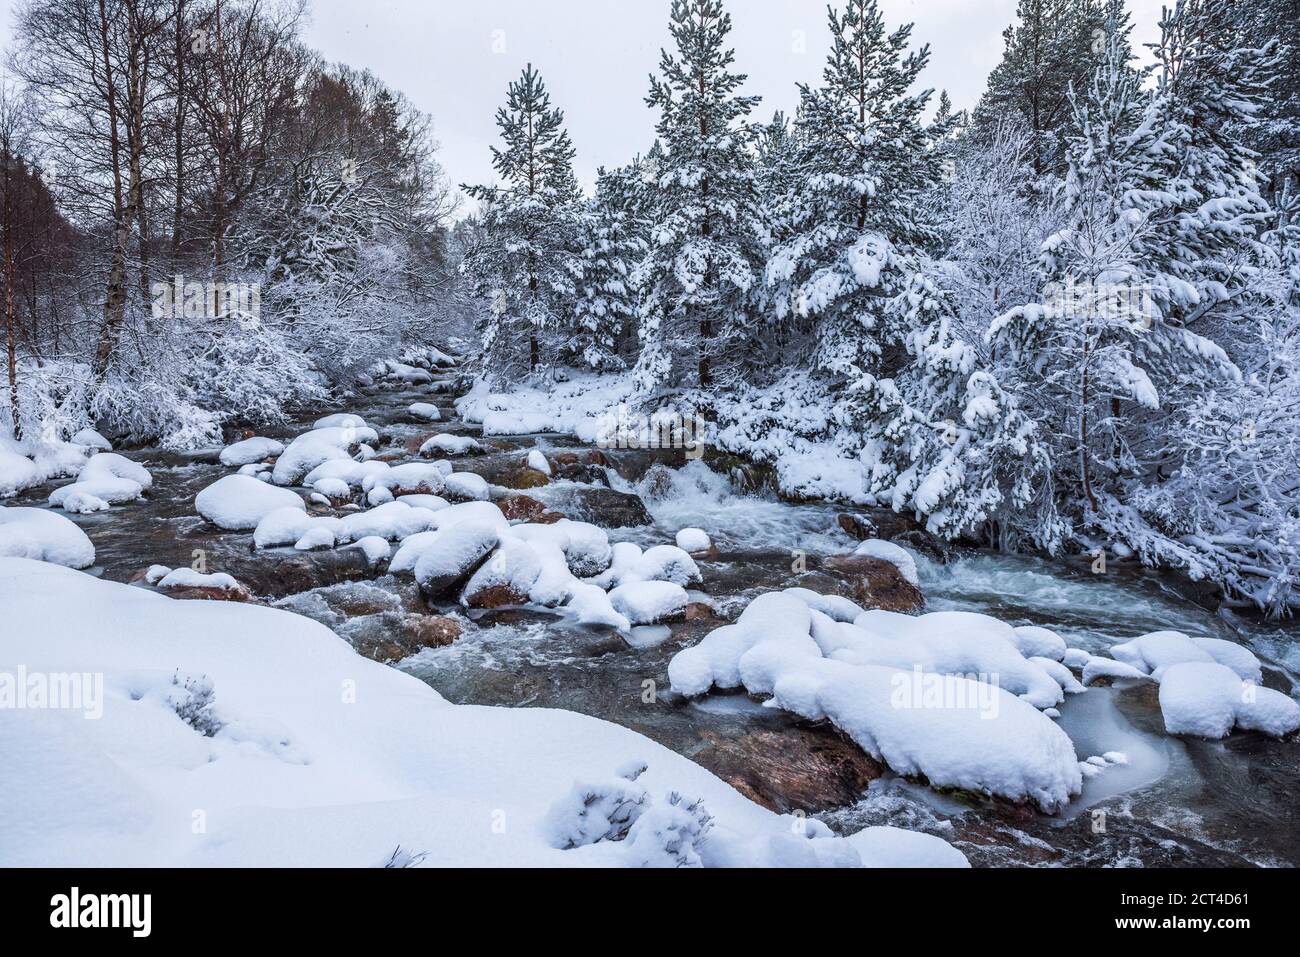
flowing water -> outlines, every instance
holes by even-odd
[[[218,532],[195,515],[193,496],[228,471],[216,463],[216,450],[187,457],[144,448],[127,452],[152,470],[156,483],[146,501],[76,518],[97,546],[97,574],[123,582],[151,564],[192,565],[233,574],[264,598],[309,614],[325,605],[308,592],[332,599],[348,589],[381,588],[408,612],[456,614],[464,634],[448,647],[425,650],[396,664],[458,703],[571,709],[625,725],[713,768],[728,767],[763,791],[761,778],[782,779],[785,797],[768,802],[782,810],[806,810],[842,831],[884,822],[929,831],[956,843],[976,865],[1300,865],[1300,744],[1245,732],[1218,743],[1167,737],[1151,688],[1097,688],[1067,698],[1060,721],[1080,757],[1122,750],[1130,762],[1087,780],[1081,796],[1056,817],[963,794],[941,794],[888,773],[866,780],[842,756],[848,745],[826,728],[813,728],[738,694],[684,701],[667,690],[667,661],[764,591],[792,586],[799,556],[815,576],[822,557],[849,551],[855,543],[836,523],[843,509],[829,504],[792,504],[754,490],[745,476],[651,452],[608,452],[609,468],[526,493],[545,501],[575,501],[594,494],[592,482],[644,501],[654,524],[609,534],[645,546],[672,541],[678,528],[696,526],[709,532],[719,554],[700,564],[705,579],[696,597],[712,605],[718,617],[635,631],[632,636],[575,625],[557,613],[527,608],[465,613],[449,607],[425,609],[409,584],[374,575],[354,553],[253,552],[250,535]],[[1212,612],[1196,604],[1176,578],[1118,564],[1095,576],[1087,564],[970,551],[918,559],[928,610],[975,610],[1018,624],[1041,624],[1056,630],[1072,646],[1100,653],[1115,641],[1167,629],[1240,641],[1265,661],[1265,684],[1290,693],[1300,671],[1300,630]],[[436,388],[369,388],[341,404],[381,431],[381,454],[433,430],[472,435],[477,429],[456,420],[445,375]],[[528,449],[567,451],[578,444],[557,435],[490,438],[491,452],[457,465],[492,477]],[[439,404],[445,420],[432,426],[410,419],[404,409],[415,400]],[[817,759],[808,764],[784,769],[782,753],[794,741]],[[887,537],[907,523],[889,514],[866,513]],[[309,428],[317,413],[265,434],[291,436]],[[382,629],[388,619],[377,616],[359,624]],[[15,503],[36,505],[48,489]],[[374,605],[361,592],[353,604]]]

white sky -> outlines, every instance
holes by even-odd
[[[657,65],[660,47],[668,43],[669,0],[314,0],[305,39],[328,59],[368,68],[433,117],[444,166],[454,183],[493,181],[488,145],[496,141],[495,111],[504,101],[506,86],[530,60],[542,72],[555,104],[564,110],[577,152],[577,170],[582,183],[591,186],[598,165],[620,165],[652,144],[655,114],[644,105],[649,75]],[[796,82],[818,82],[829,42],[825,24],[825,0],[729,0],[737,68],[750,76],[746,91],[764,97],[757,116],[765,120],[777,108],[792,112],[797,100]],[[913,41],[931,44],[933,58],[921,82],[935,89],[947,88],[958,109],[974,105],[1002,51],[1001,31],[1014,19],[1015,0],[880,0],[888,28],[914,21]],[[1135,20],[1135,47],[1153,39],[1162,0],[1128,0]],[[13,0],[0,0],[0,41],[7,41],[11,28]]]

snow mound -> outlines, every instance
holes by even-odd
[[[668,665],[673,690],[693,697],[713,688],[745,688],[752,694],[771,697],[770,704],[811,720],[830,720],[867,752],[902,775],[923,775],[933,786],[952,787],[1037,803],[1044,811],[1056,811],[1081,789],[1082,776],[1069,736],[1038,710],[1063,700],[1062,688],[1046,671],[1019,655],[1009,626],[985,616],[962,613],[939,613],[915,618],[883,612],[865,612],[848,625],[814,609],[796,593],[766,593],[753,600],[735,624],[716,629],[696,645],[677,654]]]
[[[390,541],[398,541],[418,533],[429,531],[437,527],[438,521],[434,512],[423,508],[414,508],[404,502],[392,501],[367,511],[347,515],[340,520],[348,540],[357,540],[368,537],[378,537]]]
[[[27,457],[11,451],[0,449],[0,498],[14,497],[17,493],[41,484],[42,477],[35,463]]]
[[[196,510],[207,521],[225,530],[240,531],[256,529],[263,518],[280,509],[293,508],[305,511],[306,505],[300,496],[291,490],[277,487],[245,475],[228,475],[200,491],[195,499]]]
[[[1231,669],[1242,679],[1257,684],[1262,681],[1262,669],[1259,661],[1249,649],[1222,639],[1192,638],[1181,632],[1165,631],[1148,634],[1113,646],[1109,650],[1115,659],[1161,682],[1164,670],[1174,665],[1193,662],[1221,664]]]
[[[152,476],[144,467],[116,453],[107,452],[93,455],[80,470],[75,482],[56,489],[49,497],[49,503],[56,507],[65,507],[71,497],[74,505],[84,506],[92,499],[97,499],[110,505],[123,503],[139,499],[145,490],[152,486]]]
[[[1160,683],[1159,700],[1167,733],[1217,739],[1227,737],[1235,727],[1280,737],[1300,728],[1300,704],[1285,694],[1245,681],[1228,666],[1215,662],[1192,661],[1165,665]]]
[[[683,615],[689,600],[686,590],[680,585],[666,581],[639,581],[620,586],[609,592],[608,598],[615,611],[627,619],[633,626],[657,624]]]
[[[106,452],[112,450],[112,445],[103,435],[93,428],[82,428],[69,439],[69,444],[78,445],[88,448]]]
[[[490,488],[486,480],[476,473],[466,472],[458,472],[445,477],[444,491],[448,496],[466,501],[487,501],[490,497]]]
[[[408,408],[408,412],[415,417],[428,421],[440,421],[442,417],[439,408],[433,404],[417,402],[412,404]]]
[[[684,528],[678,532],[675,539],[677,547],[691,554],[707,553],[712,547],[712,543],[707,533],[698,528]]]
[[[88,567],[94,563],[95,549],[89,538],[75,523],[63,516],[45,509],[0,506],[0,556],[32,559],[80,569]]]
[[[277,440],[263,437],[253,437],[226,446],[219,455],[219,462],[228,467],[241,467],[261,462],[269,458],[278,456],[284,452],[285,447],[283,443]]]
[[[358,415],[350,413],[337,413],[323,416],[315,422],[313,428],[317,430],[335,428],[359,430],[367,428],[366,420]]]
[[[552,469],[546,457],[540,450],[534,449],[529,452],[526,459],[526,463],[528,467],[549,477],[552,475]]]
[[[446,456],[461,456],[481,451],[483,447],[477,440],[466,436],[456,436],[448,434],[438,434],[425,441],[420,448],[420,455],[432,457],[432,453],[440,452]]]

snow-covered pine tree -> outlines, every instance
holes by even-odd
[[[843,11],[828,10],[832,46],[820,88],[802,87],[798,119],[799,180],[781,211],[781,231],[789,237],[771,252],[765,276],[775,318],[813,337],[814,366],[834,374],[854,378],[877,367],[885,335],[880,327],[888,298],[900,290],[901,275],[886,268],[893,256],[929,247],[938,236],[922,200],[942,177],[942,162],[922,117],[930,92],[908,93],[928,60],[928,47],[908,53],[911,24],[887,33],[875,0],[849,0]]]
[[[661,111],[657,131],[665,151],[657,175],[657,214],[650,249],[637,275],[643,298],[641,321],[642,351],[635,371],[639,387],[648,391],[668,382],[685,382],[686,366],[695,358],[694,381],[704,389],[714,384],[715,358],[736,355],[745,329],[746,300],[761,264],[765,239],[750,143],[754,135],[745,120],[759,99],[738,93],[746,77],[733,71],[734,52],[725,45],[732,23],[720,0],[673,0],[669,27],[677,49],[661,53],[660,76],[652,76],[648,105]]]
[[[1104,30],[1105,11],[1100,0],[1018,0],[1015,24],[1004,30],[1004,55],[989,77],[987,89],[973,113],[973,126],[977,136],[990,137],[1000,122],[1011,116],[1020,116],[1030,135],[1030,163],[1036,174],[1064,175],[1066,167],[1066,148],[1072,117],[1068,91],[1086,88],[1101,50],[1098,30]],[[1107,0],[1107,6],[1123,0]]]
[[[1066,226],[1045,242],[1041,264],[1048,283],[1043,302],[1015,308],[992,323],[988,341],[1020,369],[1036,417],[1055,444],[1056,469],[1065,487],[1066,511],[1154,561],[1188,562],[1167,546],[1186,535],[1161,521],[1146,493],[1176,475],[1185,459],[1179,436],[1187,425],[1187,411],[1213,390],[1234,390],[1242,380],[1238,368],[1215,340],[1232,342],[1220,322],[1237,313],[1269,252],[1260,235],[1271,214],[1249,173],[1251,155],[1236,138],[1248,126],[1272,57],[1267,50],[1213,43],[1215,6],[1192,0],[1167,11],[1156,52],[1161,71],[1155,95],[1148,96],[1119,36],[1113,36],[1086,95],[1075,102],[1077,136],[1070,151],[1066,191]]]
[[[502,186],[464,186],[468,194],[484,203],[484,240],[468,252],[461,266],[476,292],[490,304],[481,330],[485,366],[496,374],[523,369],[536,370],[543,361],[543,335],[562,332],[569,323],[580,270],[577,230],[581,195],[572,168],[574,149],[564,125],[564,113],[553,106],[540,74],[529,63],[518,80],[509,85],[506,105],[498,111],[496,120],[505,148],[492,147],[493,165],[502,180]]]
[[[584,212],[582,223],[583,248],[581,255],[581,271],[572,332],[565,351],[584,367],[599,371],[612,371],[626,368],[626,361],[621,352],[638,312],[639,296],[632,277],[647,249],[647,224],[640,216],[643,171],[639,157],[631,165],[611,171],[599,169],[595,195]]]

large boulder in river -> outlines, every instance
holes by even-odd
[[[904,613],[916,612],[925,606],[925,598],[919,587],[908,580],[898,566],[886,560],[862,555],[828,557],[823,564],[823,573],[833,579],[836,585],[835,592],[851,599],[866,609],[876,609]]]
[[[861,799],[870,782],[882,776],[886,768],[831,728],[822,726],[798,727],[776,730],[756,730],[732,736],[710,731],[701,732],[703,747],[690,757],[754,802],[779,813],[803,812],[808,813],[849,805]]]

